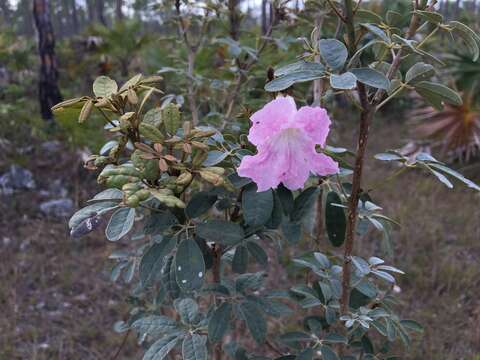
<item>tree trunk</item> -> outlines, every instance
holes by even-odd
[[[96,9],[97,15],[97,19],[102,25],[107,26],[107,23],[104,14],[104,9],[105,7],[104,0],[95,0]]]
[[[71,4],[70,2],[71,8],[72,26],[74,35],[75,34],[77,34],[79,30],[79,22],[78,15],[77,11],[76,0],[71,0]]]
[[[239,0],[229,0],[228,3],[229,14],[230,26],[230,35],[233,40],[238,40],[239,38],[240,19],[240,15],[238,11],[237,6],[239,4]]]
[[[265,35],[267,31],[267,0],[262,0],[261,15],[261,23],[262,35]]]
[[[123,6],[123,0],[116,0],[116,17],[117,21],[122,21],[124,17],[122,8]]]
[[[91,23],[95,21],[95,5],[94,0],[88,0],[86,1],[87,5],[87,19],[86,24]]]
[[[48,4],[48,0],[33,0],[33,13],[35,25],[37,29],[38,39],[38,48],[41,61],[39,80],[39,98],[42,118],[46,120],[52,120],[53,118],[51,107],[63,100],[57,83],[58,77],[57,60],[55,54],[55,40],[53,28],[50,17]]]
[[[12,12],[8,0],[0,0],[0,5],[1,19],[3,16],[5,23],[9,24],[11,18]]]

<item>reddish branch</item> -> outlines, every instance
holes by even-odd
[[[342,314],[347,314],[349,310],[351,271],[351,257],[354,249],[355,235],[355,231],[363,170],[365,154],[367,146],[370,124],[376,111],[376,107],[381,100],[385,93],[383,90],[378,90],[370,103],[365,86],[359,82],[357,88],[362,110],[360,116],[360,126],[357,144],[357,149],[353,174],[351,195],[348,202],[348,213],[346,235],[344,251],[342,279],[342,293],[340,301],[340,309]],[[356,35],[354,23],[354,12],[352,0],[344,0],[345,12],[345,23],[347,30],[348,43],[350,56],[354,54],[356,50]],[[401,48],[395,55],[386,77],[391,79],[399,68],[402,55]],[[414,36],[418,28],[419,21],[418,17],[414,12],[406,35],[407,39]],[[433,6],[433,2],[428,8]]]

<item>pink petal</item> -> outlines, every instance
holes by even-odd
[[[251,117],[252,125],[249,132],[248,138],[251,143],[258,146],[265,142],[270,137],[275,135],[281,130],[283,126],[287,125],[289,121],[296,114],[296,106],[293,98],[289,96],[284,97],[280,96],[267,104],[261,109],[253,114]]]
[[[324,147],[331,123],[330,119],[325,109],[320,107],[315,107],[305,106],[301,107],[292,120],[290,126],[298,127],[299,128],[303,128],[306,134],[317,144],[319,144]]]
[[[312,168],[312,172],[319,176],[323,176],[335,174],[339,172],[339,168],[338,163],[328,156],[324,154],[320,153],[315,153],[315,159],[312,159],[314,165]]]
[[[249,177],[256,183],[259,191],[264,191],[270,188],[276,188],[282,181],[286,187],[292,190],[296,190],[302,188],[309,177],[311,172],[320,175],[326,175],[338,172],[338,164],[326,155],[317,153],[315,149],[315,143],[311,137],[300,128],[290,128],[282,130],[258,147],[258,153],[254,156],[245,156],[242,161],[238,170],[238,174],[243,177]]]

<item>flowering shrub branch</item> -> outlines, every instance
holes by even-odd
[[[399,225],[383,213],[361,184],[370,126],[378,107],[406,90],[416,91],[425,101],[437,107],[462,102],[458,94],[444,85],[431,81],[434,65],[418,61],[403,76],[400,65],[406,54],[433,62],[441,61],[422,49],[412,36],[427,22],[461,35],[476,56],[479,38],[469,28],[456,22],[440,25],[443,21],[433,9],[433,3],[416,2],[405,37],[386,20],[372,12],[369,23],[359,22],[360,2],[344,0],[342,13],[337,7],[334,12],[346,30],[346,44],[336,38],[307,40],[302,60],[276,69],[264,89],[276,97],[251,114],[248,134],[220,131],[208,125],[192,101],[186,122],[180,107],[172,103],[151,107],[160,78],[137,75],[119,87],[111,78],[99,77],[93,84],[93,95],[68,100],[55,106],[53,110],[77,116],[81,123],[97,113],[105,118],[112,139],[86,162],[86,168],[98,172],[98,182],[106,187],[70,219],[71,237],[82,237],[100,226],[102,218],[111,213],[105,232],[109,241],[133,240],[109,257],[115,261],[111,278],[131,285],[131,310],[127,319],[114,325],[118,332],[135,332],[145,351],[144,360],[162,360],[170,355],[188,360],[235,359],[386,359],[397,338],[408,348],[411,332],[422,332],[422,327],[416,321],[401,318],[395,311],[395,276],[404,273],[376,255],[364,258],[355,254],[355,237],[366,233],[369,227],[383,233],[387,247],[391,227]],[[332,93],[346,95],[358,109],[360,122],[355,153],[328,145]],[[420,153],[413,160],[392,150],[376,155],[378,160],[398,163],[402,170],[414,168],[425,170],[451,188],[453,178],[480,192],[480,187],[429,155]],[[303,253],[308,221],[314,217],[314,203],[319,204],[325,225],[314,227],[326,232],[330,244],[318,250]],[[304,106],[297,109],[291,90],[300,82],[321,81],[323,90],[316,95],[325,107]],[[282,271],[289,265],[293,265],[295,274],[282,289],[274,289],[268,281],[273,277],[288,278]],[[379,46],[374,63],[364,54],[372,45]],[[317,199],[319,191],[326,194],[324,204]],[[236,101],[234,92],[227,102]],[[228,105],[228,119],[233,105]]]

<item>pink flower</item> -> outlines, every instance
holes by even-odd
[[[316,151],[316,144],[324,148],[331,122],[325,109],[318,107],[311,107],[307,106],[301,107],[298,112],[293,98],[289,96],[279,96],[251,116],[252,125],[248,137],[249,141],[257,147],[257,154],[253,156],[244,156],[238,169],[238,175],[250,178],[257,184],[258,191],[264,191],[278,186],[281,182],[289,189],[294,190],[302,188],[309,177],[310,173],[323,176],[338,173],[338,163],[328,156]]]

